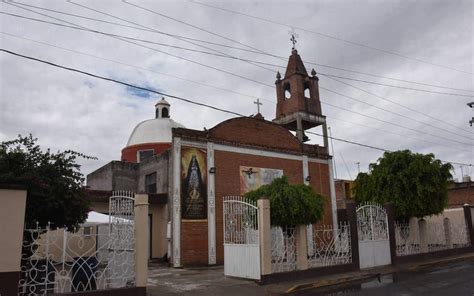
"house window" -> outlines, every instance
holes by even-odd
[[[155,173],[149,174],[145,176],[145,189],[146,193],[156,193],[157,189],[156,183],[157,179],[157,176],[156,171]]]
[[[148,149],[150,150],[142,150],[138,151],[138,162],[140,162],[147,158],[152,157],[154,154],[154,150],[152,149]]]

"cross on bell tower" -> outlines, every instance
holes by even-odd
[[[316,71],[312,69],[310,77],[308,74],[300,56],[294,46],[296,42],[295,36],[294,32],[291,39],[293,47],[283,79],[278,71],[276,83],[277,99],[276,118],[272,121],[288,129],[296,132],[298,138],[302,143],[308,141],[308,137],[303,133],[306,130],[323,124],[323,131],[326,135],[325,128],[326,122],[321,110],[321,104],[319,94],[319,87],[318,83],[319,79],[316,75]],[[327,147],[327,139],[325,139],[325,146]]]
[[[254,105],[255,103],[257,106],[257,114],[260,114],[260,106],[264,104],[263,103],[262,104],[258,98],[256,99],[258,100],[254,101]]]

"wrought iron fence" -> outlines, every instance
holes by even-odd
[[[384,208],[377,203],[370,202],[366,202],[357,209],[357,218],[358,236],[360,241],[387,240],[388,240],[388,219],[387,214]]]
[[[272,227],[271,232],[272,258],[271,263],[272,273],[284,272],[288,271],[292,271],[297,269],[297,264],[296,257],[297,259],[296,248],[296,227]]]
[[[409,223],[395,222],[395,230],[396,252],[396,256],[404,256],[416,254],[420,253],[420,247],[419,234],[418,229],[411,229]]]
[[[313,230],[306,233],[313,233],[312,237],[308,237],[308,242],[311,247],[308,250],[308,259],[309,267],[311,268],[336,265],[352,263],[352,254],[350,236],[350,226],[348,222],[342,222],[336,230],[332,225],[324,225],[318,226],[308,225],[307,227]]]
[[[52,229],[50,223],[44,228],[38,227],[24,230],[19,288],[18,295],[47,295],[56,293],[72,292],[127,287],[135,286],[135,248],[134,225],[134,193],[122,191],[114,192],[110,200],[110,219],[109,223],[93,225],[85,225],[78,229]]]

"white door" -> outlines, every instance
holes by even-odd
[[[389,238],[387,213],[383,207],[375,203],[367,203],[357,208],[357,221],[359,241],[359,260],[361,269],[392,264],[391,263],[390,246]]]
[[[237,196],[235,197],[224,197],[223,209],[224,215],[224,275],[229,276],[253,279],[260,279],[260,254],[258,224],[258,212],[256,204],[241,197]]]

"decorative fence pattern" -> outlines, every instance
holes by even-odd
[[[388,222],[386,210],[377,203],[367,202],[360,206],[357,210],[357,216],[358,236],[360,241],[388,240]]]
[[[412,221],[412,223],[395,223],[396,256],[404,256],[422,253],[423,249],[422,247],[424,242],[426,248],[426,252],[434,252],[454,248],[460,248],[469,246],[467,227],[464,220],[451,220],[446,218],[443,220],[426,220],[425,242],[421,241],[418,221]]]
[[[405,223],[395,222],[395,229],[396,251],[396,256],[402,256],[411,255],[420,253],[420,249],[419,232],[410,229],[409,223]]]
[[[272,227],[271,232],[271,238],[272,244],[271,253],[271,263],[272,273],[292,271],[297,269],[297,260],[296,247],[296,227]]]
[[[25,229],[22,251],[21,271],[19,285],[19,295],[48,295],[54,293],[72,292],[125,287],[131,287],[135,285],[135,254],[133,193],[127,193],[121,192],[118,197],[116,193],[111,199],[111,223],[84,227],[70,231],[65,228],[52,230],[49,224],[44,228]]]
[[[312,228],[312,232],[310,231],[306,232],[313,234],[312,238],[308,236],[308,241],[310,248],[308,248],[308,263],[310,268],[336,265],[352,263],[352,253],[350,237],[350,226],[348,222],[345,222],[340,224],[338,228],[334,229],[332,225],[326,225],[318,226],[308,225],[307,228]]]

